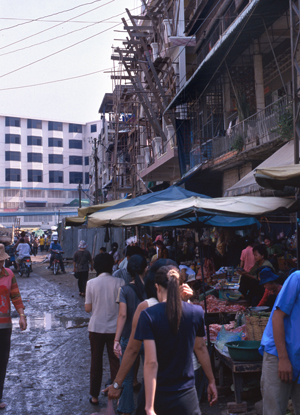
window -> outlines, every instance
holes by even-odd
[[[17,216],[7,216],[5,217],[0,217],[0,223],[15,223],[15,222],[17,218]]]
[[[87,171],[85,174],[85,184],[89,184],[89,174]]]
[[[28,170],[28,182],[43,182],[43,171],[41,170]]]
[[[20,118],[10,117],[6,117],[5,120],[5,126],[7,126],[20,127]]]
[[[45,192],[44,190],[34,189],[29,189],[31,190],[26,190],[26,197],[31,197],[29,198],[33,197],[44,198],[45,196]]]
[[[56,190],[48,190],[48,198],[65,198],[65,193],[64,191]],[[48,205],[49,207],[49,204]]]
[[[86,166],[89,165],[89,157],[87,157],[89,156],[85,157],[85,164]]]
[[[5,143],[18,144],[22,143],[21,142],[21,137],[20,135],[12,134],[5,134]]]
[[[49,154],[48,158],[49,164],[63,164],[63,155],[55,154]]]
[[[90,132],[92,133],[97,132],[97,124],[93,124],[92,126],[91,124]]]
[[[4,189],[4,197],[20,197],[22,196],[22,192],[21,190],[13,189]]]
[[[6,151],[5,154],[5,160],[8,161],[20,161],[21,159],[21,152],[13,151]]]
[[[78,191],[68,191],[68,198],[69,198],[73,199],[78,197]]]
[[[48,146],[51,147],[63,147],[63,140],[59,138],[50,137],[49,139],[48,137]]]
[[[19,202],[6,202],[2,203],[4,204],[4,209],[16,209],[21,207]]]
[[[29,223],[36,223],[34,222],[41,223],[48,223],[53,221],[53,216],[51,215],[27,215],[29,216],[24,216],[24,222]]]
[[[61,171],[49,171],[49,183],[63,183],[63,172]]]
[[[69,156],[69,165],[82,165],[83,163],[83,157],[81,156]]]
[[[27,128],[30,129],[28,128],[37,129],[42,129],[42,121],[40,120],[36,120],[28,119],[27,122]]]
[[[82,133],[82,125],[78,124],[69,124],[69,133]]]
[[[42,160],[42,153],[28,153],[27,156],[27,161],[30,162],[40,162],[41,164]]]
[[[42,146],[42,137],[36,136],[27,136],[27,145],[35,145]]]
[[[48,130],[51,131],[62,131],[62,123],[60,122],[55,122],[49,121],[48,124]]]
[[[21,181],[21,169],[5,169],[5,180],[8,181]]]
[[[78,149],[82,149],[82,141],[80,140],[69,140],[69,148],[72,149],[70,148]]]
[[[81,172],[70,172],[69,175],[69,183],[72,184],[78,184],[83,182],[83,173]]]

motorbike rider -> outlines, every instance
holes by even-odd
[[[20,265],[24,257],[30,257],[31,253],[31,249],[30,245],[26,242],[25,242],[24,238],[21,238],[18,245],[16,249],[16,254],[17,252],[18,256],[16,259],[17,270],[19,271],[20,269]]]
[[[58,242],[58,237],[54,235],[53,240],[50,245],[49,251],[51,252],[50,262],[50,266],[48,268],[49,270],[52,266],[55,255],[56,255],[59,260],[60,265],[62,273],[66,273],[65,271],[61,252],[63,251],[61,246]],[[61,251],[60,253],[56,252],[54,251]]]

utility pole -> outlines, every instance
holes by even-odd
[[[78,187],[79,197],[79,208],[81,208],[81,193],[82,189],[81,182],[80,180]]]
[[[98,142],[97,138],[94,138],[94,149],[93,147],[94,154],[95,172],[95,192],[94,205],[97,205],[98,203],[98,192],[99,194],[98,185]]]

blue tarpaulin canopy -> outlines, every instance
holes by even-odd
[[[183,188],[175,186],[171,186],[168,188],[157,192],[149,193],[145,194],[129,200],[127,200],[115,206],[109,207],[101,211],[104,212],[110,210],[119,209],[141,205],[144,205],[156,202],[163,201],[169,201],[180,200],[188,198],[194,196],[208,199],[211,197],[204,195],[189,191]]]
[[[195,196],[204,199],[212,199],[208,196],[189,191],[183,188],[175,186],[170,187],[161,191],[146,194],[120,203],[116,205],[102,210],[101,212],[111,211],[116,209],[120,209],[143,205],[148,205],[157,202],[169,202],[186,199]],[[260,225],[257,219],[250,217],[235,217],[222,215],[218,215],[198,216],[198,222],[201,226],[232,227],[237,227],[239,228],[254,225],[260,226]],[[180,218],[163,221],[146,223],[145,226],[170,227],[195,227],[197,223],[196,217],[190,217],[188,218]]]
[[[233,227],[240,228],[255,225],[259,228],[260,227],[260,223],[257,219],[249,217],[240,218],[236,217],[231,217],[216,215],[218,216],[199,216],[198,219],[194,218],[187,218],[177,219],[166,221],[151,222],[144,224],[144,226],[165,227],[187,227],[194,228],[198,223],[203,227]]]

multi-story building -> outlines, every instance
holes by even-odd
[[[274,153],[287,141],[293,138],[292,87],[291,29],[289,0],[190,0],[186,2],[185,17],[185,33],[190,36],[195,36],[195,64],[191,73],[187,75],[187,81],[181,88],[168,107],[169,112],[172,108],[180,121],[177,131],[178,148],[180,148],[180,165],[181,173],[188,189],[213,196],[245,194],[260,194],[257,188],[241,187],[230,190],[237,182]],[[295,51],[299,63],[298,36]]]
[[[40,120],[11,116],[0,116],[0,144],[3,149],[0,159],[1,176],[0,181],[0,222],[5,226],[11,226],[19,217],[21,227],[35,227],[41,225],[45,228],[57,224],[59,218],[77,213],[75,202],[68,206],[75,199],[79,198],[78,185],[82,185],[82,199],[87,199],[86,194],[89,188],[90,172],[91,140],[99,135],[100,128],[100,121],[84,124],[70,123],[63,121]]]

